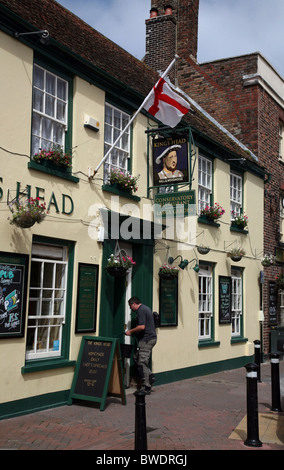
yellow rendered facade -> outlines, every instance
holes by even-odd
[[[0,252],[28,255],[30,263],[34,236],[44,239],[68,240],[74,244],[74,264],[71,294],[70,336],[68,358],[70,365],[65,364],[64,368],[38,368],[33,371],[24,370],[26,362],[26,339],[29,299],[30,268],[28,273],[25,323],[23,337],[0,338],[1,374],[0,405],[46,395],[70,390],[76,361],[83,335],[75,332],[77,296],[78,270],[79,262],[99,266],[96,327],[92,335],[99,335],[102,311],[101,304],[107,300],[101,297],[101,284],[104,271],[103,260],[104,244],[98,240],[98,227],[102,224],[98,215],[102,208],[141,219],[152,220],[153,193],[147,191],[147,170],[152,176],[151,159],[147,162],[147,127],[157,125],[141,113],[136,119],[131,130],[132,146],[131,171],[135,176],[140,173],[138,199],[131,199],[103,190],[103,165],[94,177],[90,177],[104,155],[105,91],[79,76],[73,77],[72,118],[72,174],[78,181],[72,181],[30,168],[33,78],[34,50],[0,31],[0,57],[1,65],[0,84],[1,96],[0,159],[1,163],[0,178]],[[178,325],[157,329],[158,341],[153,353],[153,370],[163,381],[163,374],[242,358],[250,358],[253,353],[253,341],[260,338],[260,292],[259,277],[261,269],[259,254],[263,246],[263,180],[252,172],[246,171],[243,176],[243,208],[249,219],[249,234],[230,231],[230,162],[213,158],[214,200],[222,205],[226,211],[219,227],[203,224],[196,215],[185,220],[185,237],[181,237],[181,228],[179,224],[168,236],[166,231],[153,243],[152,306],[153,310],[159,311],[159,268],[166,260],[169,246],[171,256],[175,257],[179,255],[189,260],[198,257],[199,266],[210,266],[213,273],[213,314],[211,326],[212,344],[203,345],[198,335],[199,315],[199,274],[189,267],[179,273],[178,296]],[[242,341],[232,342],[232,323],[219,325],[218,276],[230,276],[233,264],[242,274]],[[29,229],[22,229],[9,224],[10,209],[7,203],[28,186],[31,197],[38,197],[48,205],[49,213],[45,220]],[[233,263],[227,255],[228,248],[236,244],[244,247],[246,254],[239,263]],[[93,116],[100,123],[98,133],[84,127],[85,115]],[[208,255],[197,254],[196,248],[202,238],[211,249]],[[198,162],[194,171],[192,188],[198,196]],[[167,221],[171,226],[182,221]],[[196,145],[197,159],[200,151]]]

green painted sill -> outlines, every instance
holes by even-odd
[[[122,197],[128,198],[138,202],[139,200],[140,202],[141,198],[125,191],[119,189],[111,185],[105,184],[103,185],[102,186],[102,190],[108,192],[118,195]]]
[[[235,225],[231,224],[230,229],[230,231],[232,231],[240,233],[247,235],[248,235],[249,231],[244,229],[239,228]]]
[[[76,361],[72,361],[60,358],[56,359],[52,359],[48,359],[36,360],[27,362],[21,369],[21,373],[23,374],[42,371],[47,370],[57,369],[60,368],[73,367],[76,365]]]
[[[204,215],[200,215],[198,218],[198,222],[201,223],[209,225],[212,227],[216,227],[216,228],[220,227],[220,224],[216,222],[210,220]]]
[[[70,173],[66,171],[62,171],[55,169],[45,167],[42,165],[32,161],[31,160],[28,164],[28,168],[52,175],[72,182],[77,183],[79,182],[79,178],[75,177]]]
[[[239,337],[232,337],[231,340],[231,344],[233,344],[244,343],[248,341],[248,338],[246,338],[241,336]]]
[[[220,345],[220,341],[208,340],[200,340],[198,344],[198,348],[211,347],[221,346]]]

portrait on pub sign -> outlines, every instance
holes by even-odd
[[[154,186],[178,183],[188,182],[188,139],[182,135],[169,138],[153,139],[153,160]]]

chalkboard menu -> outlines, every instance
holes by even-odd
[[[77,302],[76,321],[76,333],[90,333],[95,331],[96,325],[97,300],[98,282],[98,265],[79,263],[78,276]]]
[[[231,278],[226,276],[219,276],[219,324],[227,324],[231,322]]]
[[[22,337],[24,332],[26,305],[27,282],[28,272],[28,255],[4,252],[0,252],[0,338],[15,337]]]
[[[110,394],[121,397],[123,404],[126,404],[125,394],[123,382],[123,375],[121,358],[118,340],[114,338],[83,336],[82,341],[70,394],[69,405],[74,398],[87,401],[92,401],[101,403],[100,409],[104,411],[107,395]]]
[[[178,322],[178,276],[172,276],[172,278],[165,278],[160,276],[159,287],[159,303],[160,323],[160,327],[165,326],[177,326]]]
[[[273,281],[269,281],[269,325],[273,325],[277,324],[277,296],[276,283]]]

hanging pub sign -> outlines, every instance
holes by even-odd
[[[28,255],[4,252],[0,252],[0,338],[17,337],[22,337],[24,334],[26,303],[27,281],[28,273]]]
[[[154,186],[158,186],[162,185],[189,182],[188,165],[188,138],[185,136],[173,136],[171,137],[153,139],[153,174]]]

